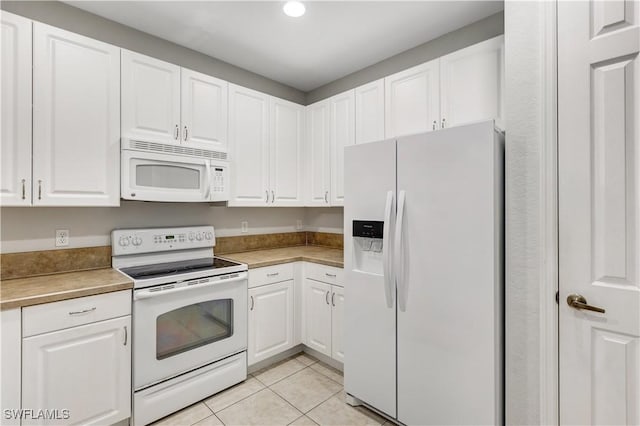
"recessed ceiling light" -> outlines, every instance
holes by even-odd
[[[291,17],[299,17],[304,15],[306,9],[303,3],[299,1],[287,1],[283,7],[283,10],[285,14]]]

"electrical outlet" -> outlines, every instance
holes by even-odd
[[[69,244],[69,230],[56,230],[55,242],[55,246],[58,247],[68,246]]]
[[[296,230],[301,230],[303,229],[303,225],[302,220],[298,219],[296,222]]]
[[[242,221],[241,224],[241,232],[243,233],[247,233],[248,231],[248,221]]]

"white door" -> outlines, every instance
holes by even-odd
[[[344,362],[344,288],[337,286],[332,286],[332,295],[331,299],[332,309],[331,325],[332,339],[332,358],[340,362]]]
[[[304,119],[304,107],[288,101],[271,97],[270,116],[271,121],[270,132],[270,184],[271,206],[304,206],[303,193],[304,184],[303,167],[304,156],[303,151]]]
[[[440,96],[439,65],[439,60],[437,59],[392,75],[385,78],[385,137],[390,138],[403,135],[414,134],[436,129],[440,118],[439,103]]]
[[[310,207],[318,206],[329,207],[330,199],[329,189],[330,185],[330,144],[329,135],[330,131],[329,106],[328,99],[311,105],[307,106],[306,111],[306,124],[307,128],[306,153],[307,160],[306,175],[307,198],[306,205]]]
[[[640,425],[640,4],[633,1],[558,2],[559,178],[559,345],[560,424],[595,424]],[[600,313],[567,304],[571,295],[583,296],[583,303],[606,310]]]
[[[42,419],[30,421],[24,419],[21,424],[75,424],[98,425],[112,424],[130,417],[131,411],[131,316],[118,318],[66,329],[23,339],[23,355],[22,408],[28,408],[58,410],[68,409],[70,418],[56,422]]]
[[[228,82],[197,72],[182,67],[181,72],[181,134],[182,142],[199,148],[227,152],[228,88]]]
[[[120,48],[40,23],[34,23],[33,82],[33,204],[43,206],[118,206],[120,198]]]
[[[293,279],[282,282],[249,289],[248,362],[249,366],[293,347],[294,290]]]
[[[351,90],[335,96],[329,99],[330,109],[330,151],[331,155],[330,170],[330,179],[331,183],[330,196],[330,204],[333,206],[344,206],[344,148],[355,143],[355,105],[354,90]]]
[[[502,424],[502,311],[501,301],[503,292],[501,255],[502,233],[502,184],[500,180],[503,156],[494,132],[493,120],[482,123],[397,139],[398,209],[394,253],[398,297],[397,330],[398,420],[406,425],[455,424]]]
[[[495,119],[498,126],[504,129],[504,36],[502,35],[460,50],[440,58],[441,104],[441,116],[440,127],[450,127],[490,119]]]
[[[162,143],[179,143],[181,134],[180,123],[180,67],[163,61],[122,49],[122,139],[129,139]]]
[[[4,206],[31,205],[31,181],[32,113],[31,109],[32,87],[32,21],[10,13],[3,11],[0,13],[1,27],[1,68],[0,72],[1,114],[0,166],[1,170],[0,191],[0,204]]]
[[[306,333],[305,334],[307,346],[327,356],[331,356],[331,285],[306,278],[304,279],[304,300],[305,304],[304,309]]]
[[[262,93],[235,85],[229,83],[229,154],[231,165],[231,177],[229,206],[266,206],[270,204],[271,196],[269,189],[269,96]]]
[[[395,282],[390,267],[384,268],[385,254],[390,255],[395,213],[396,167],[396,140],[390,140],[353,146],[345,148],[344,264],[345,281],[344,338],[344,353],[345,391],[375,407],[391,417],[396,417],[396,323]],[[385,252],[357,251],[357,247],[363,247],[353,236],[353,220],[382,221],[387,237],[382,239]]]
[[[358,144],[383,140],[385,136],[384,131],[384,78],[366,84],[355,89],[355,143]]]

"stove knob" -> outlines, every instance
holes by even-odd
[[[137,236],[133,239],[133,244],[134,246],[138,246],[142,244],[142,238]]]
[[[128,238],[124,237],[121,237],[119,240],[119,245],[124,247],[129,245],[129,241]]]
[[[194,232],[190,232],[189,235],[189,237],[188,237],[190,241],[193,241],[195,237],[195,236]]]
[[[211,240],[213,236],[211,232],[207,232],[205,235],[205,236],[207,240]]]
[[[203,238],[202,234],[200,233],[199,232],[196,236],[197,241],[201,241]]]

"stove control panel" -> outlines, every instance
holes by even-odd
[[[112,252],[113,256],[122,255],[161,252],[199,248],[206,248],[215,246],[215,235],[213,226],[194,226],[190,227],[160,228],[124,229],[113,230],[111,236]]]

